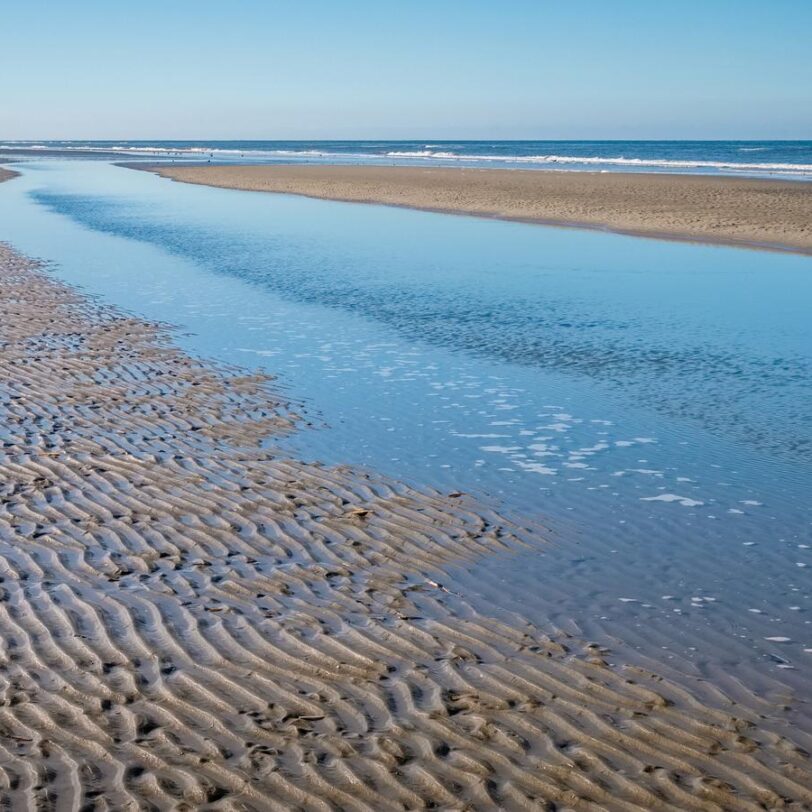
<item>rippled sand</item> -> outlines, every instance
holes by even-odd
[[[262,439],[294,429],[297,419],[260,376],[204,365],[174,348],[164,330],[95,304],[47,276],[37,264],[0,245],[0,793],[9,808],[302,809],[805,809],[812,803],[808,754],[741,708],[703,705],[680,687],[639,669],[608,666],[599,647],[475,612],[443,576],[451,564],[542,542],[464,496],[419,492],[361,471],[302,464],[263,448]]]
[[[156,165],[149,168],[166,177],[185,182],[237,189],[287,193],[354,202],[376,203],[558,225],[576,225],[642,235],[786,249],[812,254],[812,183],[666,174],[570,172],[519,170],[319,165],[183,166]]]

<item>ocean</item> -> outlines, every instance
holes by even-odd
[[[812,180],[812,141],[455,141],[422,139],[410,141],[307,141],[251,140],[238,141],[164,140],[83,141],[77,140],[0,141],[0,157],[18,155],[29,158],[33,155],[125,156],[129,159],[156,159],[179,161],[286,163],[294,162],[420,165],[612,171],[631,171],[718,174]]]

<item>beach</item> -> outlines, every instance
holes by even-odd
[[[178,181],[236,189],[293,194],[351,202],[383,204],[536,223],[594,228],[652,237],[709,242],[812,253],[812,183],[691,175],[629,173],[322,165],[154,166],[148,167],[159,174]]]
[[[372,809],[801,809],[812,805],[807,752],[746,704],[700,699],[684,686],[628,663],[601,644],[472,605],[451,574],[456,566],[492,554],[542,549],[549,541],[538,525],[506,519],[476,498],[454,491],[416,489],[368,470],[303,462],[268,447],[266,438],[294,433],[303,420],[266,375],[197,360],[176,347],[171,329],[104,306],[57,280],[40,264],[0,245],[0,567],[0,633],[5,645],[0,668],[3,794],[13,808],[97,800],[111,808]]]

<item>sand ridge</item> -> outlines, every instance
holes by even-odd
[[[375,203],[528,222],[596,228],[644,236],[701,241],[812,253],[812,183],[723,177],[635,173],[367,166],[311,165],[140,166],[177,181],[228,188],[293,194],[352,202]]]
[[[683,689],[638,669],[610,667],[598,646],[476,613],[443,579],[448,564],[539,541],[469,498],[415,490],[372,474],[297,462],[264,447],[264,438],[294,429],[299,419],[274,393],[267,378],[198,362],[175,348],[165,330],[96,304],[50,278],[39,265],[0,245],[0,795],[10,808],[173,809],[644,809],[702,810],[812,807],[808,753],[758,725],[759,719],[702,705]]]

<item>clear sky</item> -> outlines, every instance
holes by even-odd
[[[6,0],[0,4],[0,139],[55,138],[687,138],[812,138],[812,0],[399,0],[315,0],[211,2],[207,0]]]

